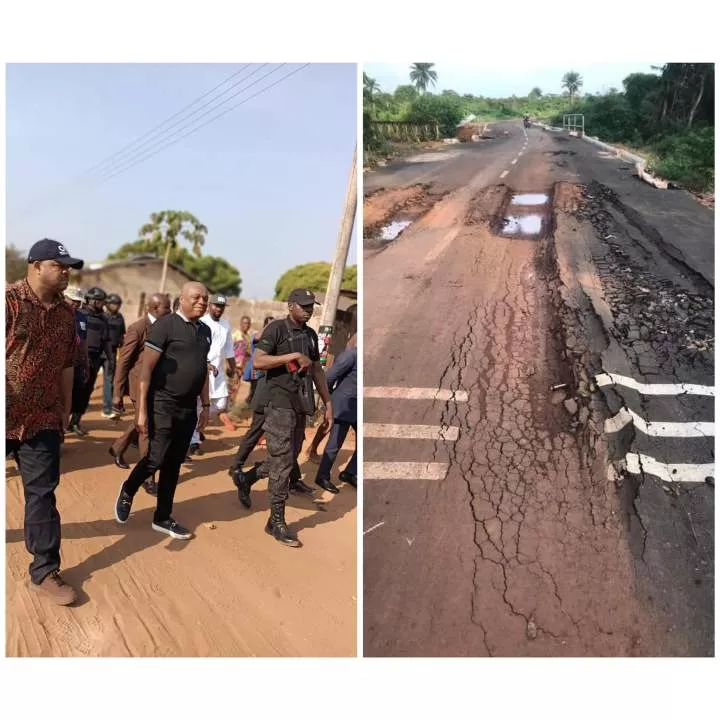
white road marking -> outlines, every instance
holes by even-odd
[[[714,477],[714,464],[669,464],[663,463],[650,456],[637,453],[628,453],[626,457],[627,469],[630,473],[637,474],[644,472],[658,477],[666,482],[704,482],[706,477]]]
[[[385,524],[384,521],[382,521],[373,526],[367,530],[363,533],[364,535],[369,533]]]
[[[501,179],[505,178],[508,175],[509,171],[507,170],[505,170],[500,176]]]
[[[446,249],[459,233],[463,226],[459,224],[447,232],[440,241],[427,255],[424,262],[427,264],[434,262],[441,253]]]
[[[445,463],[398,462],[397,462],[363,462],[363,480],[403,480],[407,479],[414,480],[442,480],[446,477],[449,465]]]
[[[635,390],[643,395],[704,395],[714,397],[715,393],[715,388],[711,386],[681,383],[682,384],[647,384],[636,381],[632,378],[612,373],[601,373],[596,376],[595,380],[600,387],[608,386],[617,384]]]
[[[605,433],[611,433],[616,432],[631,423],[641,432],[651,437],[714,437],[714,422],[647,422],[633,411],[627,408],[622,408],[616,415],[605,422]]]
[[[511,163],[513,165],[515,165],[517,163],[517,159],[513,159]]]
[[[441,440],[456,441],[459,435],[459,428],[455,426],[446,427],[431,425],[393,424],[386,424],[364,423],[363,428],[364,437],[368,438]]]
[[[464,402],[468,402],[468,392],[463,390],[456,390],[432,388],[406,387],[365,387],[363,393],[365,398],[403,399],[416,400],[432,400]]]

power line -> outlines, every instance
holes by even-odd
[[[148,131],[114,153],[79,174],[82,176],[89,174],[110,160],[115,158],[147,137],[166,125],[169,122],[177,117],[238,75],[248,67],[249,62],[220,83],[209,90]],[[221,95],[228,91],[226,90]]]
[[[121,158],[99,171],[100,177],[112,173],[127,162],[140,154],[142,154],[180,133],[202,118],[223,106],[283,67],[283,63],[253,82],[237,91],[227,98],[209,109],[194,120],[186,122],[193,114],[179,121],[174,125],[181,124],[181,128],[167,135],[164,130],[160,137],[150,140],[150,145],[141,151],[142,145],[132,151],[128,157]],[[267,64],[259,66],[252,74],[242,80],[243,83]],[[211,101],[202,107],[212,104],[217,98]],[[147,140],[143,145],[147,144]]]
[[[307,67],[311,63],[306,63],[288,73],[269,85],[260,89],[245,99],[211,118],[206,122],[153,152],[139,158],[134,162],[120,169],[116,172],[100,180],[98,184],[102,184],[109,181],[128,170],[132,167],[150,158],[168,148],[176,144],[185,138],[191,135],[236,109],[253,98],[269,90],[290,77]]]
[[[209,90],[201,95],[166,119],[117,151],[66,181],[60,183],[43,195],[23,204],[17,211],[23,215],[40,202],[51,202],[55,196],[67,191],[77,182],[88,181],[93,173],[99,170],[100,176],[111,170],[116,170],[114,166],[125,162],[143,146],[147,141],[134,149],[127,157],[120,159],[120,156],[146,138],[192,107],[243,72],[251,63],[247,63]],[[268,64],[264,63],[247,76],[203,105],[190,115],[176,123],[172,127],[183,122],[224,95],[233,88],[247,80]],[[220,107],[257,83],[252,83],[245,88],[232,95],[214,108]],[[151,142],[156,142],[170,128],[166,129]]]

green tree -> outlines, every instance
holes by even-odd
[[[184,248],[179,246],[171,250],[168,261],[179,267],[185,272],[196,280],[206,285],[211,292],[216,292],[234,296],[240,296],[242,287],[240,271],[223,258],[209,255],[197,257]],[[139,240],[132,243],[124,244],[116,251],[108,256],[108,260],[119,260],[150,252],[160,255],[156,248],[148,249],[146,240]]]
[[[538,87],[534,87],[530,92],[528,95],[528,98],[533,99],[537,99],[541,98],[543,94],[542,90]]]
[[[410,79],[420,94],[422,94],[426,92],[429,85],[436,85],[437,79],[437,75],[436,71],[432,69],[435,63],[413,63],[411,66]]]
[[[575,98],[583,84],[583,80],[580,74],[574,71],[569,71],[562,77],[562,87],[565,88],[569,95],[571,104],[573,104]]]
[[[25,278],[27,274],[27,254],[17,249],[13,243],[6,247],[6,282],[12,283]]]
[[[167,267],[171,251],[178,247],[182,240],[190,244],[193,252],[198,258],[201,254],[201,249],[204,244],[208,230],[195,216],[186,211],[167,210],[150,214],[150,221],[142,226],[139,231],[140,239],[145,241],[146,252],[162,253],[164,257],[162,273],[159,292],[164,293],[167,274]]]
[[[393,95],[395,100],[400,103],[407,102],[412,102],[418,95],[417,89],[412,85],[400,85],[395,90]]]
[[[326,262],[314,262],[297,266],[286,271],[278,280],[275,287],[275,300],[286,301],[293,289],[300,288],[306,288],[315,293],[324,293],[327,289],[331,266]],[[342,288],[346,289],[357,290],[357,266],[349,266],[344,270]]]

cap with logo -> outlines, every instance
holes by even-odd
[[[64,292],[64,297],[69,300],[82,303],[84,300],[84,293],[79,287],[75,286],[68,286]]]
[[[34,244],[31,248],[28,255],[28,264],[36,262],[51,260],[70,267],[74,269],[81,269],[84,263],[83,260],[71,257],[65,246],[55,240],[47,239],[42,239]]]
[[[222,294],[213,294],[210,298],[210,304],[221,305],[227,305],[227,297]]]
[[[314,294],[307,289],[299,288],[292,291],[289,296],[287,302],[290,303],[296,303],[300,305],[310,305],[314,304],[321,305],[316,299]]]

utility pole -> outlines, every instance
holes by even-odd
[[[351,171],[336,248],[334,260],[331,270],[327,289],[323,305],[319,332],[319,336],[322,365],[326,364],[332,336],[344,271],[346,265],[349,248],[357,207],[357,147],[355,147]]]

